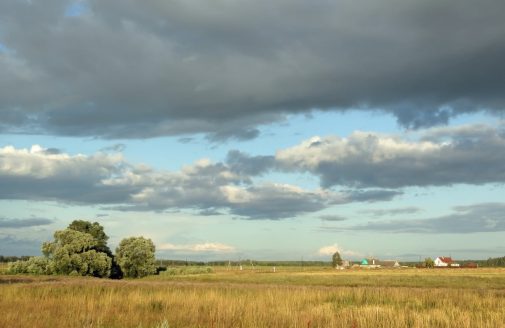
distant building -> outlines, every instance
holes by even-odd
[[[462,267],[467,268],[478,268],[478,264],[474,262],[468,262],[464,264],[463,263]]]
[[[341,265],[338,265],[334,268],[338,270],[343,270],[350,267],[351,265],[350,261],[348,260],[343,260]]]
[[[401,267],[398,261],[394,260],[380,260],[373,258],[366,258],[361,261],[361,265],[359,266],[366,268],[397,268]]]
[[[379,266],[385,268],[399,268],[401,267],[399,262],[395,260],[385,260],[381,261],[377,261]]]
[[[361,267],[370,268],[378,268],[380,267],[379,260],[378,260],[374,258],[370,258],[366,259],[363,259],[361,262]]]
[[[458,267],[461,265],[458,263],[454,262],[452,258],[450,257],[437,257],[434,261],[434,266],[437,267]]]

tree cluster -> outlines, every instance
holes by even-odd
[[[0,263],[4,263],[13,262],[21,260],[27,260],[31,257],[29,256],[6,256],[0,255]]]
[[[42,243],[42,252],[44,256],[34,257],[12,263],[9,268],[9,273],[48,274],[73,275],[80,276],[108,277],[118,279],[125,277],[130,277],[134,278],[147,276],[156,272],[155,259],[155,246],[151,240],[140,237],[131,237],[122,240],[114,255],[107,245],[108,237],[99,223],[80,220],[74,220],[65,230],[55,231],[54,236],[54,241]]]
[[[489,258],[485,261],[484,265],[490,267],[505,267],[505,256],[503,257],[493,258]]]
[[[435,264],[433,259],[429,257],[427,258],[425,258],[424,263],[424,267],[429,268],[433,268]]]

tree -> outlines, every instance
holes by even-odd
[[[428,257],[429,258],[425,258],[424,262],[424,266],[427,268],[432,268],[434,267],[434,263],[433,259],[432,259]]]
[[[155,247],[152,241],[143,237],[131,237],[122,240],[116,250],[116,259],[122,271],[126,277],[138,278],[153,274],[156,272],[155,257]]]
[[[89,234],[95,239],[95,246],[92,248],[99,252],[103,252],[112,257],[112,252],[108,246],[107,247],[107,242],[109,238],[105,233],[103,227],[97,222],[92,223],[88,221],[82,220],[74,220],[68,227],[68,229],[78,231]]]
[[[54,242],[45,242],[42,246],[42,252],[50,262],[50,270],[56,274],[75,275],[103,277],[107,277],[110,275],[112,260],[107,254],[96,250],[100,245],[97,241],[91,234],[67,228],[67,229],[54,232]]]
[[[337,266],[341,266],[343,262],[340,255],[338,251],[334,253],[332,257],[332,264],[335,269]]]
[[[95,239],[95,246],[91,249],[93,249],[97,252],[105,253],[109,257],[111,258],[111,267],[110,278],[115,279],[121,279],[123,275],[122,271],[109,247],[107,246],[107,242],[109,238],[105,233],[103,227],[97,222],[92,223],[88,221],[82,220],[74,220],[67,228],[73,230],[78,231],[89,234]]]

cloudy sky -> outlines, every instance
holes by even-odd
[[[125,237],[139,234],[154,240],[160,258],[205,260],[218,259],[326,259],[337,249],[345,258],[356,259],[365,256],[410,260],[441,255],[477,259],[505,255],[505,93],[505,3],[501,0],[379,0],[275,0],[143,0],[1,0],[0,9],[0,255],[38,255],[41,242],[52,238],[53,231],[64,228],[74,219],[98,220],[106,229],[112,249]]]

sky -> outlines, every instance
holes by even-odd
[[[449,256],[460,260],[505,256],[505,95],[505,3],[500,0],[424,0],[333,0],[255,0],[144,0],[2,0],[0,4],[0,255],[40,255],[40,245],[77,218],[103,224],[113,250],[123,238],[137,235],[153,239],[158,258],[198,260],[330,260],[335,250],[351,261],[366,257],[415,261],[426,257]]]

